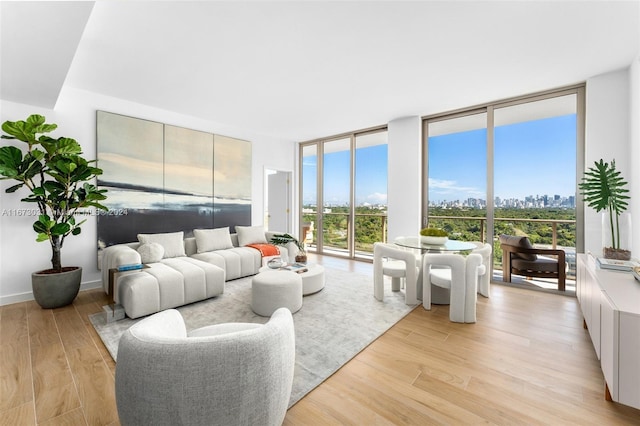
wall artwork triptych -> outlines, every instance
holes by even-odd
[[[98,186],[108,190],[106,203],[110,212],[98,215],[98,247],[103,248],[114,244],[137,241],[137,234],[184,231],[186,236],[191,235],[193,229],[228,227],[234,233],[234,225],[251,225],[251,142],[97,110],[97,149],[98,167],[103,168],[103,175],[98,178]]]

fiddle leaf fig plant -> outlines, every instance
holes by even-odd
[[[83,158],[81,146],[76,140],[66,137],[53,138],[43,134],[55,131],[58,125],[46,123],[45,116],[35,114],[30,116],[24,121],[7,121],[2,124],[2,139],[17,140],[27,144],[22,150],[12,145],[0,147],[0,180],[13,180],[17,183],[6,189],[6,193],[13,193],[24,187],[31,192],[20,201],[36,204],[38,216],[32,227],[37,234],[36,242],[49,241],[52,251],[52,269],[61,273],[61,249],[67,236],[80,234],[82,225],[86,220],[76,221],[75,217],[80,209],[92,207],[101,210],[108,210],[99,202],[106,199],[106,190],[98,188],[89,182],[102,173],[101,169],[94,166],[95,160],[89,161]]]
[[[587,205],[599,212],[606,210],[609,216],[610,229],[612,241],[612,248],[620,250],[620,238],[619,215],[627,210],[628,204],[627,200],[631,197],[626,195],[629,191],[626,187],[627,183],[621,175],[620,171],[616,169],[615,160],[608,163],[600,159],[600,161],[596,161],[593,166],[586,170],[579,187],[582,192],[583,198]]]

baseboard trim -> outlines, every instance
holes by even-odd
[[[19,293],[4,296],[0,296],[0,306],[8,305],[34,300],[33,294],[30,290],[29,292]],[[98,288],[102,288],[102,282],[99,280],[95,280],[82,283],[80,290],[81,292]]]

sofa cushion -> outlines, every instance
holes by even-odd
[[[539,256],[535,261],[531,261],[523,259],[512,259],[512,267],[521,271],[532,271],[539,272],[558,273],[558,263],[557,259],[553,259],[546,257]]]
[[[521,248],[533,249],[534,248],[527,237],[525,236],[500,235],[499,238],[501,244],[503,244]],[[535,261],[537,258],[536,254],[528,253],[513,253],[513,257],[522,259],[530,261]]]
[[[144,243],[139,246],[137,250],[140,255],[141,259],[141,263],[146,264],[158,262],[163,258],[165,250],[163,246],[158,243],[154,242],[152,243]]]
[[[263,226],[236,226],[235,229],[238,235],[239,246],[246,246],[246,245],[259,243],[266,244],[267,242]]]
[[[163,258],[171,258],[175,257],[186,256],[183,239],[185,234],[182,232],[150,234],[138,234],[138,239],[141,244],[150,243],[159,243],[164,249],[164,253]]]
[[[221,268],[225,271],[225,278],[227,281],[242,277],[256,274],[262,265],[262,258],[259,251],[252,248],[244,247],[235,247],[230,249],[214,251],[203,253],[196,253],[191,257],[217,266]]]
[[[223,228],[207,229],[196,229],[193,231],[195,239],[196,239],[197,253],[203,253],[211,251],[233,248],[229,228],[228,226]]]

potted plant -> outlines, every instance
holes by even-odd
[[[12,145],[0,147],[0,180],[14,180],[16,184],[6,189],[6,193],[13,193],[24,187],[30,192],[21,201],[35,205],[38,216],[32,227],[37,234],[36,241],[40,242],[49,241],[52,250],[51,269],[40,271],[32,274],[32,287],[35,300],[44,308],[53,308],[68,305],[75,299],[80,288],[82,269],[76,266],[62,267],[61,260],[61,250],[66,237],[70,235],[78,235],[85,220],[76,221],[75,216],[81,209],[92,207],[102,210],[108,209],[99,202],[106,199],[105,192],[88,182],[101,174],[102,170],[92,165],[96,160],[88,161],[81,156],[83,150],[76,140],[65,137],[54,138],[44,135],[55,130],[58,125],[46,123],[43,115],[31,115],[24,121],[7,121],[2,124],[2,139],[18,140],[26,143],[26,149],[22,150]]]
[[[608,220],[611,238],[611,247],[603,247],[603,254],[605,258],[627,260],[631,259],[631,251],[620,247],[620,216],[628,207],[627,201],[630,197],[626,195],[629,191],[626,187],[627,183],[621,175],[620,171],[616,169],[615,160],[607,163],[601,159],[596,161],[593,166],[586,170],[579,186],[584,200],[589,207],[593,208],[598,212],[605,210],[608,214]]]
[[[294,243],[299,251],[295,258],[295,263],[301,263],[306,264],[307,260],[307,257],[304,242],[301,242],[290,234],[286,233],[287,234],[278,234],[274,235],[271,239],[271,243],[278,245],[285,245],[289,243]]]

